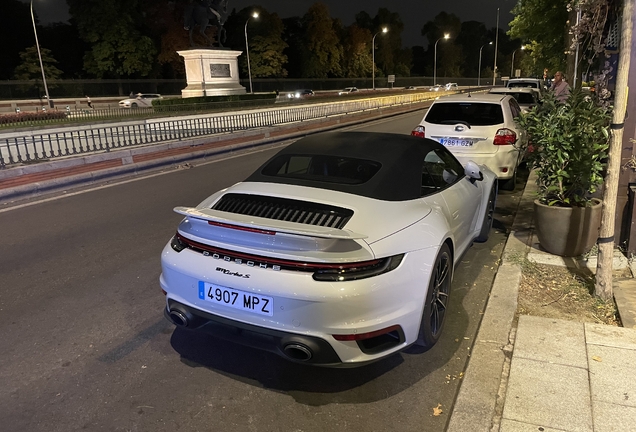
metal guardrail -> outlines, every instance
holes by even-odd
[[[91,125],[51,129],[43,133],[31,133],[24,131],[0,134],[0,168],[5,168],[10,165],[35,162],[76,155],[115,150],[134,146],[186,139],[258,128],[262,128],[328,117],[401,105],[417,103],[435,98],[439,94],[421,93],[413,93],[347,101],[286,108],[275,108],[227,114],[209,114],[171,119],[151,119],[106,125]]]

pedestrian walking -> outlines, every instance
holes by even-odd
[[[89,108],[94,108],[92,104],[91,98],[87,95],[86,94],[87,104]]]
[[[565,80],[563,72],[557,71],[554,76],[554,78],[551,89],[550,91],[554,94],[556,99],[560,102],[565,102],[570,94],[570,88],[569,84]]]

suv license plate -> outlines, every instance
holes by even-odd
[[[217,304],[253,313],[270,316],[273,316],[273,309],[274,305],[273,298],[267,296],[259,295],[200,281],[198,289],[198,297],[203,300],[210,301]]]
[[[440,138],[439,140],[442,145],[446,146],[450,146],[469,147],[473,146],[474,142],[473,140],[468,139],[446,138]]]

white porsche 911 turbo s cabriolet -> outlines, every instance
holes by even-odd
[[[160,284],[166,295],[165,315],[173,324],[276,353],[292,361],[321,366],[339,367],[358,366],[383,358],[414,344],[430,348],[440,337],[446,316],[454,266],[473,241],[486,241],[492,224],[497,192],[496,174],[470,161],[463,167],[445,147],[432,140],[394,134],[343,132],[314,135],[300,140],[280,151],[244,181],[213,194],[195,207],[177,207],[173,210],[185,217],[163,251]]]

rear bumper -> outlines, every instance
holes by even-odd
[[[326,367],[358,367],[376,361],[360,362],[352,364],[344,364],[338,355],[330,344],[321,338],[265,328],[220,317],[188,306],[169,298],[164,313],[165,318],[182,328],[208,333],[218,338],[254,348],[271,352],[293,362]],[[170,314],[178,311],[187,319],[185,323],[179,320],[175,321]]]
[[[496,175],[499,180],[504,180],[512,178],[519,163],[519,158],[520,152],[511,146],[501,146],[496,153],[475,153],[471,154],[465,153],[452,153],[464,166],[469,160],[481,165],[485,165]]]

